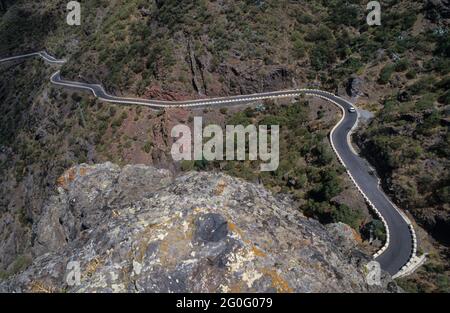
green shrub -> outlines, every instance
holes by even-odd
[[[368,223],[366,224],[362,227],[361,232],[366,238],[370,238],[371,237],[375,239],[377,239],[383,242],[386,240],[386,235],[384,225],[381,220],[375,219]]]
[[[187,160],[183,160],[182,162],[181,160],[181,170],[184,171],[192,171],[194,168],[194,161]]]
[[[362,212],[358,209],[352,209],[347,206],[343,204],[340,204],[332,211],[331,216],[334,222],[341,222],[346,224],[352,227],[353,229],[358,230],[363,220]]]
[[[450,103],[450,90],[448,91],[444,94],[440,96],[438,100],[440,101],[438,102],[445,104],[445,105],[449,105]]]
[[[322,165],[323,166],[330,164],[333,161],[334,157],[333,153],[329,147],[323,144],[321,144],[313,150],[314,154],[316,155],[318,164]]]
[[[422,78],[416,82],[408,88],[412,94],[416,95],[421,94],[432,91],[433,90],[435,85],[436,85],[436,79],[432,76],[428,76]]]
[[[314,47],[311,52],[310,59],[311,64],[315,70],[323,70],[335,62],[336,58],[335,51],[334,47],[331,46],[324,43],[317,43]]]
[[[415,79],[417,75],[417,72],[413,69],[409,70],[406,74],[406,77],[409,79]]]
[[[437,191],[436,194],[441,203],[450,203],[450,186],[445,186]]]
[[[434,107],[434,103],[436,99],[436,96],[433,94],[426,94],[419,99],[416,104],[416,108],[421,111],[431,109]]]
[[[398,72],[404,72],[408,69],[410,65],[409,60],[405,59],[400,59],[395,65],[395,71]]]
[[[149,153],[150,153],[152,146],[152,142],[150,141],[146,141],[146,142],[142,148],[142,150],[148,154]]]
[[[326,201],[330,201],[334,197],[338,195],[342,190],[339,180],[335,171],[322,171],[320,181],[314,189],[311,194],[314,199],[321,202]]]
[[[390,81],[391,77],[394,72],[395,68],[395,66],[391,64],[388,64],[381,70],[380,75],[378,81],[379,83],[384,85],[388,83]]]
[[[450,58],[450,34],[447,32],[446,34],[438,37],[437,44],[435,52],[436,56],[437,55],[443,56],[447,58]]]
[[[293,42],[293,51],[292,53],[294,57],[300,59],[306,56],[306,47],[302,40],[300,39],[298,39]]]

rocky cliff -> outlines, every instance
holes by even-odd
[[[262,187],[221,174],[192,172],[175,178],[170,172],[145,166],[130,165],[123,168],[109,163],[91,166],[83,165],[73,167],[58,179],[58,193],[47,200],[40,219],[33,228],[33,263],[23,272],[0,283],[0,291],[31,292],[290,292],[364,292],[396,290],[396,285],[387,277],[383,277],[383,287],[368,287],[365,278],[365,265],[371,259],[356,248],[353,232],[344,224],[333,224],[325,227],[316,221],[305,217],[292,207],[290,199],[277,199]],[[67,285],[67,264],[72,261],[79,262],[81,283],[73,286]]]

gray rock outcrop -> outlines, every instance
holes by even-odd
[[[192,172],[175,178],[167,171],[144,166],[128,166],[121,168],[110,163],[92,166],[82,165],[69,169],[58,181],[58,194],[47,201],[40,219],[33,231],[35,257],[32,264],[23,272],[0,283],[0,291],[13,292],[254,292],[364,292],[396,290],[395,284],[384,274],[381,287],[367,285],[365,266],[371,258],[357,249],[350,230],[342,224],[325,227],[318,222],[302,215],[288,198],[278,199],[262,187],[221,174]],[[73,268],[66,269],[69,262],[78,262],[80,273],[80,284],[73,285],[71,280]]]
[[[362,78],[355,75],[352,75],[352,77],[350,77],[348,81],[346,90],[348,95],[353,98],[360,96],[364,94],[362,90],[364,84],[364,80]]]

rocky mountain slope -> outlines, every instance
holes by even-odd
[[[255,109],[235,107],[224,110],[192,110],[174,109],[156,112],[144,107],[106,104],[84,94],[73,93],[68,90],[52,87],[48,81],[48,76],[56,69],[35,58],[17,63],[0,65],[5,74],[0,82],[0,97],[4,114],[0,118],[2,126],[0,133],[1,144],[0,157],[0,279],[4,279],[25,269],[31,262],[34,236],[32,230],[43,215],[44,201],[55,192],[57,178],[68,168],[77,163],[95,164],[110,161],[120,164],[152,164],[176,172],[180,166],[171,162],[170,150],[172,139],[169,135],[172,127],[180,123],[192,126],[193,116],[203,116],[205,125],[212,123],[221,125],[237,123],[257,123],[263,119],[270,121],[277,116],[287,122],[280,143],[284,157],[275,175],[255,172],[251,163],[233,162],[222,169],[235,176],[242,177],[250,181],[259,182],[275,193],[292,193],[295,199],[294,208],[327,223],[340,221],[352,226],[357,233],[362,225],[370,224],[373,220],[362,198],[352,185],[330,150],[326,135],[338,118],[338,109],[318,100],[303,100],[299,103],[266,103],[264,114],[258,118]],[[368,254],[374,251],[382,244],[379,240],[368,243],[368,235],[357,239]],[[327,189],[327,199],[317,199],[318,203],[309,201],[309,194],[318,194]],[[289,147],[294,145],[302,148],[300,154]],[[323,183],[320,179],[326,172],[328,179]],[[211,164],[207,168],[213,171],[221,170],[218,163],[216,168],[209,168]],[[289,134],[296,133],[295,139]],[[294,169],[290,162],[296,163]]]
[[[385,181],[385,187],[392,186],[391,196],[401,208],[409,209],[422,227],[419,250],[430,254],[431,261],[419,275],[408,282],[409,291],[447,291],[449,285],[448,244],[448,181],[440,175],[448,157],[448,87],[445,82],[449,72],[449,0],[382,0],[382,26],[370,27],[366,24],[366,1],[328,0],[301,1],[279,0],[256,1],[96,0],[82,2],[82,26],[72,27],[66,24],[66,0],[33,1],[0,0],[0,57],[45,49],[57,56],[69,59],[62,71],[66,78],[103,83],[110,93],[164,99],[177,99],[313,86],[353,98],[359,107],[381,112],[369,131],[362,134],[361,149],[375,163],[388,157],[401,165],[395,169],[376,166]],[[233,112],[223,113],[216,110],[151,112],[145,108],[108,105],[85,95],[50,87],[48,77],[57,67],[46,67],[41,61],[29,60],[0,66],[0,279],[23,270],[30,262],[31,230],[41,215],[42,203],[53,192],[55,178],[73,164],[111,162],[122,164],[155,164],[172,169],[177,167],[168,156],[170,127],[177,123],[188,123],[193,115],[209,116],[213,124],[233,120]],[[369,222],[364,206],[352,188],[347,188],[340,172],[323,175],[334,162],[334,155],[327,153],[326,138],[330,123],[337,116],[331,111],[308,112],[309,121],[283,131],[296,133],[285,141],[285,159],[275,177],[266,177],[272,190],[293,193],[301,210],[326,222],[336,215],[359,231]],[[256,175],[247,164],[239,164],[226,171],[253,180]],[[317,202],[310,196],[331,186],[334,198]],[[309,143],[298,158],[296,143]],[[338,192],[345,189],[346,197]]]
[[[261,187],[225,175],[191,172],[175,178],[169,171],[138,165],[121,167],[108,163],[90,166],[82,165],[73,167],[58,179],[58,194],[47,200],[42,215],[33,230],[35,260],[27,270],[1,283],[0,291],[55,292],[257,292],[351,292],[396,291],[398,287],[387,277],[383,275],[383,287],[368,287],[365,278],[365,265],[371,259],[356,248],[354,234],[345,224],[332,224],[326,228],[316,221],[305,217],[292,207],[292,203],[288,198],[278,199]],[[66,267],[69,261],[79,261],[81,272],[81,285],[69,286],[66,281]]]

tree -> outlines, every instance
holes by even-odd
[[[333,159],[333,155],[329,147],[323,144],[318,145],[313,151],[317,158],[317,160],[318,164],[323,166],[331,163]]]
[[[301,39],[296,39],[293,43],[293,56],[298,59],[305,57],[306,53],[306,49],[305,45]]]
[[[435,52],[436,55],[439,55],[445,57],[450,57],[450,35],[449,33],[445,33],[447,34],[441,36],[437,42],[437,46]]]
[[[353,229],[358,230],[360,226],[363,219],[361,212],[357,209],[353,209],[344,204],[340,204],[331,212],[331,216],[334,222],[341,222],[346,224],[352,227]]]
[[[335,171],[326,170],[321,173],[321,181],[318,185],[312,192],[312,197],[317,201],[329,201],[336,196],[342,191],[337,174]]]
[[[388,83],[390,81],[391,77],[394,72],[395,68],[395,66],[391,64],[387,64],[381,71],[380,76],[378,81],[379,83],[384,85]]]
[[[381,241],[385,241],[386,240],[386,236],[385,229],[383,223],[379,220],[372,220],[372,221],[364,225],[361,230],[361,234],[366,238],[368,239],[368,238],[372,237],[372,239],[377,239]]]
[[[315,70],[323,70],[329,66],[329,65],[333,64],[336,58],[335,52],[335,47],[333,46],[329,43],[328,44],[324,43],[318,43],[313,49],[310,58],[311,64]]]

